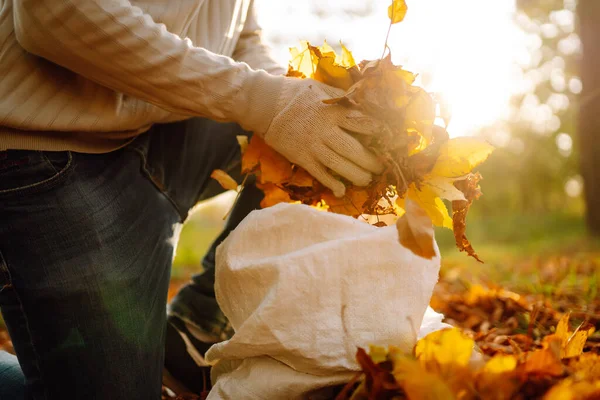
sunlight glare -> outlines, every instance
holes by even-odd
[[[432,92],[439,92],[451,105],[453,114],[449,129],[454,136],[472,134],[480,128],[508,115],[510,96],[527,89],[516,62],[528,58],[525,36],[514,22],[515,5],[513,0],[482,1],[478,0],[407,0],[409,10],[405,21],[392,27],[389,43],[395,63],[404,65],[407,69],[420,74],[419,85]],[[325,38],[333,46],[341,40],[350,48],[357,60],[379,58],[381,54],[388,25],[387,8],[389,0],[331,0],[324,2],[317,0],[296,1],[282,0],[256,0],[259,18],[267,40],[276,51],[277,60],[286,65],[289,58],[288,47],[297,45],[299,40],[307,40],[320,45]]]

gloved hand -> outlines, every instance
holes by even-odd
[[[310,79],[283,78],[277,100],[267,110],[264,105],[265,97],[248,99],[252,103],[250,111],[259,128],[248,126],[254,133],[262,137],[273,148],[292,162],[306,169],[312,176],[331,189],[336,196],[341,197],[345,192],[345,185],[333,176],[332,171],[359,186],[367,186],[372,178],[372,173],[382,173],[383,167],[376,157],[366,149],[349,132],[367,135],[378,134],[382,125],[358,111],[339,105],[326,105],[321,100],[342,96],[344,91]],[[270,95],[266,90],[275,86],[272,81],[260,88],[266,98]],[[266,124],[263,118],[268,115],[270,120]]]

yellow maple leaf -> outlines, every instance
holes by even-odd
[[[441,198],[451,201],[460,201],[458,200],[466,201],[464,193],[457,189],[454,183],[457,180],[463,179],[467,177],[453,178],[449,178],[438,176],[433,176],[429,175],[426,176],[423,184],[429,187],[435,194]]]
[[[439,156],[431,172],[431,176],[441,176],[451,178],[456,178],[464,176],[472,172],[472,170],[485,161],[493,151],[494,147],[484,140],[479,138],[471,137],[461,137],[448,140],[445,144],[441,146]]]
[[[314,79],[334,87],[346,90],[350,88],[354,83],[351,75],[348,69],[340,65],[335,62],[335,53],[332,55],[319,58],[314,75]]]
[[[600,354],[596,354],[591,352],[586,352],[577,357],[570,358],[568,361],[568,365],[569,369],[573,372],[574,376],[578,379],[596,380],[600,381]]]
[[[316,70],[316,67],[318,63],[318,58],[314,51],[307,41],[301,41],[301,44],[299,48],[290,48],[291,57],[290,66],[293,70],[301,73],[307,78],[312,78]]]
[[[585,330],[581,330],[582,324],[574,331],[570,330],[569,322],[570,318],[570,313],[567,313],[562,316],[557,325],[555,335],[561,339],[561,358],[568,358],[580,355],[583,351],[583,349],[588,338],[589,332]]]
[[[393,0],[392,4],[388,8],[388,17],[390,18],[392,25],[401,22],[405,17],[408,9],[405,0]]]
[[[342,50],[342,54],[336,58],[336,62],[340,65],[347,68],[351,68],[356,66],[356,63],[352,54],[351,51],[346,48],[344,44],[340,42],[340,43]]]
[[[475,385],[479,398],[502,399],[511,399],[515,393],[519,388],[521,384],[517,377],[518,358],[513,355],[495,354],[478,372],[475,376]]]
[[[288,193],[276,185],[272,183],[268,183],[264,184],[260,184],[256,185],[264,192],[264,197],[260,204],[262,208],[270,207],[280,203],[291,203],[293,202]]]
[[[374,345],[370,345],[369,347],[369,351],[368,353],[374,363],[378,364],[386,361],[388,357],[388,348],[382,346]]]
[[[350,88],[354,83],[350,70],[357,67],[350,52],[342,45],[342,55],[338,55],[332,47],[325,41],[322,46],[311,46],[308,42],[302,41],[300,48],[289,48],[292,58],[290,62],[290,67],[294,74],[299,73],[307,78],[311,78],[329,85],[346,90]]]
[[[474,341],[468,337],[457,328],[445,329],[433,332],[418,341],[415,347],[415,357],[423,364],[433,363],[442,366],[466,367],[469,363],[474,347]]]
[[[269,146],[258,136],[253,136],[242,158],[242,173],[252,173],[256,172],[260,166],[260,183],[271,183],[280,184],[288,181],[292,176],[292,164],[283,156],[274,150]]]
[[[564,367],[560,359],[561,345],[561,338],[556,335],[549,335],[544,338],[544,347],[545,348],[528,353],[525,363],[521,365],[522,371],[526,374],[534,374],[550,376],[561,376],[564,372]]]
[[[488,361],[483,368],[483,373],[494,374],[500,374],[508,372],[514,371],[517,366],[518,362],[517,358],[512,355],[497,354]]]
[[[393,358],[393,367],[392,374],[397,382],[405,392],[408,399],[430,400],[445,399],[450,400],[456,398],[450,387],[435,373],[424,370],[419,362],[405,356]]]
[[[600,398],[600,380],[592,382],[590,381],[580,381],[578,382],[571,378],[567,378],[550,389],[543,398],[543,400],[574,400],[587,399],[591,400]]]
[[[438,197],[431,187],[423,184],[419,190],[414,183],[410,185],[405,197],[414,201],[427,213],[434,225],[452,229],[452,219],[449,214],[448,209],[440,197]],[[405,199],[399,198],[396,202],[398,206],[404,208],[404,203]]]
[[[360,188],[352,187],[347,190],[345,195],[340,198],[336,197],[331,193],[324,193],[322,197],[323,202],[327,205],[329,210],[335,213],[357,217],[363,214],[363,207],[369,196],[368,192]]]
[[[313,187],[315,184],[314,179],[307,171],[302,168],[297,167],[294,171],[292,176],[286,184],[288,186],[305,187]]]
[[[215,169],[211,174],[211,178],[217,180],[221,186],[225,189],[230,190],[237,190],[239,184],[228,174],[226,172],[219,169]]]

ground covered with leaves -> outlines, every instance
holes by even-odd
[[[452,257],[444,263],[440,279],[431,301],[431,306],[446,316],[445,321],[458,328],[434,333],[417,343],[412,354],[400,354],[394,347],[384,348],[357,349],[357,359],[363,370],[345,387],[334,388],[331,400],[361,399],[600,399],[600,297],[598,293],[600,274],[600,253],[592,250],[541,256],[525,256],[515,261],[498,262],[475,269],[463,262],[455,263]],[[493,282],[485,270],[494,268]],[[180,396],[181,400],[201,397]]]
[[[445,256],[439,282],[434,291],[430,306],[446,315],[446,322],[459,328],[431,335],[416,345],[413,354],[399,354],[394,347],[363,349],[356,353],[363,370],[346,388],[334,388],[330,399],[537,399],[600,399],[600,254],[597,241],[584,248],[544,250],[537,255],[524,253],[508,257],[511,248],[497,244],[498,251],[503,254],[482,265],[462,257]],[[180,272],[170,289],[170,296],[186,281],[185,275],[194,271]],[[12,346],[5,330],[0,330],[0,347],[12,353]],[[200,394],[181,394],[178,399],[200,399]],[[485,244],[482,253],[492,255]]]

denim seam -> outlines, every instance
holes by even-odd
[[[47,389],[44,383],[45,381],[42,371],[40,367],[40,357],[36,349],[36,346],[34,345],[33,336],[31,332],[29,320],[25,312],[21,298],[16,288],[13,286],[14,293],[19,305],[20,310],[23,317],[25,321],[25,327],[28,337],[28,341],[31,346],[35,361],[34,365],[37,370],[40,379],[42,383],[42,387],[44,388],[44,399],[49,399]],[[0,251],[0,256],[5,264],[10,278],[11,276],[10,271],[8,267],[8,261],[3,257]],[[12,277],[10,280],[12,285]]]
[[[141,158],[142,166],[141,168],[145,175],[161,194],[167,198],[174,208],[180,218],[180,222],[184,222],[187,217],[187,213],[182,213],[176,202],[169,195],[166,191],[162,189],[160,185],[156,182],[147,167],[147,159],[144,153],[140,149],[136,148],[131,148],[131,150],[137,153]]]
[[[54,186],[59,183],[61,178],[65,177],[72,168],[71,167],[73,164],[73,157],[71,152],[68,152],[68,161],[64,168],[55,175],[47,179],[28,185],[20,187],[2,190],[0,190],[0,196],[8,195],[13,194],[27,194],[34,190],[39,189],[50,188]]]

